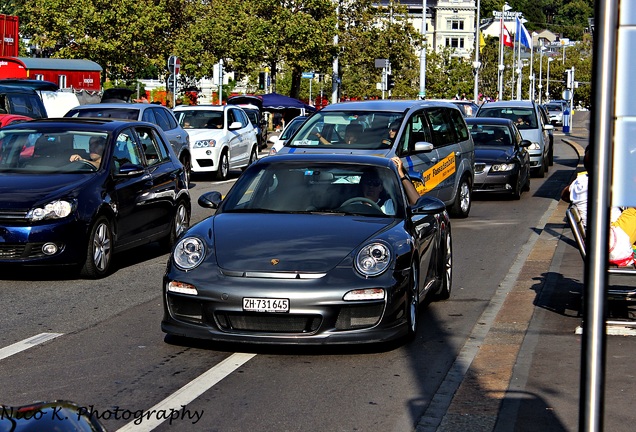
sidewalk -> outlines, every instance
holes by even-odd
[[[447,397],[452,399],[442,419],[436,418],[434,404],[444,402],[433,400],[429,409],[416,428],[417,432],[456,432],[473,431],[478,432],[538,431],[576,431],[578,423],[580,348],[581,336],[575,333],[581,322],[581,294],[583,286],[583,263],[564,217],[567,203],[555,200],[539,234],[529,242],[528,251],[521,253],[522,262],[516,279],[502,282],[503,295],[499,294],[502,301],[489,313],[496,313],[496,318],[485,335],[473,335],[467,345],[472,343],[478,346],[478,351],[465,371],[463,379],[454,393]],[[564,143],[577,150],[581,161],[589,132],[584,129],[574,130],[569,136],[555,135],[554,146]],[[440,389],[439,393],[451,393],[453,389]]]

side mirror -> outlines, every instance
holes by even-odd
[[[217,191],[208,192],[203,194],[199,197],[198,202],[199,206],[206,208],[217,209],[219,206],[223,198],[221,193]]]
[[[414,214],[429,214],[440,213],[444,211],[446,207],[444,203],[440,200],[436,198],[427,196],[421,196],[416,203],[416,204],[411,207]]]
[[[545,125],[544,126],[544,130],[553,130],[554,128],[555,127],[551,124],[547,124]]]
[[[242,124],[240,122],[236,121],[230,124],[228,128],[230,130],[236,130],[242,128]]]
[[[144,173],[144,167],[140,165],[136,164],[129,163],[125,163],[119,167],[115,174],[116,177],[130,177],[140,175]]]
[[[427,142],[421,141],[423,142],[416,142],[414,148],[415,152],[429,152],[433,150],[434,148],[433,144]]]
[[[532,145],[532,142],[528,140],[523,140],[520,142],[520,146],[523,147],[528,147]]]

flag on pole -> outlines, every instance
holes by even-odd
[[[504,23],[503,28],[503,44],[504,46],[513,47],[514,45],[511,34],[507,28]]]
[[[523,24],[520,20],[518,16],[516,18],[516,32],[519,36],[514,39],[518,39],[520,43],[527,48],[532,49],[532,40],[527,30]]]

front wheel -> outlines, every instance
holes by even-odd
[[[435,300],[446,300],[450,298],[452,286],[452,266],[453,262],[452,247],[452,239],[450,227],[447,227],[447,229],[443,246],[443,262],[441,278],[441,286],[439,291],[434,297]]]
[[[553,166],[554,164],[554,160],[553,145],[551,145],[550,148],[548,158],[549,166]]]
[[[90,232],[87,248],[86,259],[84,264],[80,272],[82,276],[95,279],[105,277],[108,273],[111,266],[113,250],[113,232],[110,222],[107,217],[102,216],[97,219]]]
[[[456,193],[455,199],[450,209],[451,215],[456,217],[463,218],[468,217],[470,211],[472,200],[472,191],[470,182],[465,175],[461,180],[458,189]]]
[[[258,157],[257,149],[258,148],[254,147],[251,152],[250,155],[247,166],[242,169],[244,170],[246,169],[255,162],[257,161]]]
[[[189,156],[183,156],[181,160],[181,162],[184,167],[184,172],[186,187],[189,187],[191,178],[191,162]]]
[[[216,180],[223,180],[227,179],[229,172],[229,160],[227,150],[226,150],[221,153],[219,160],[219,164],[218,169],[216,172]]]
[[[161,241],[161,246],[167,249],[171,249],[174,244],[181,233],[188,229],[190,222],[190,212],[185,202],[181,201],[177,206],[171,225],[169,235]]]

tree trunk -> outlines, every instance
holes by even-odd
[[[292,79],[290,95],[289,96],[296,99],[299,99],[301,82],[301,77],[302,73],[298,66],[295,66],[292,70]]]

